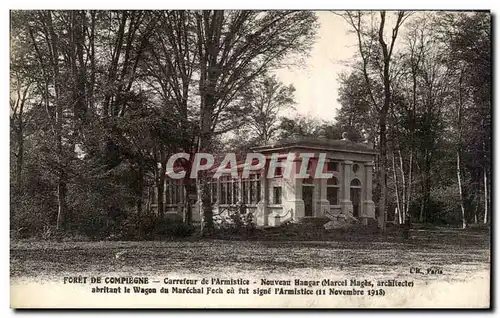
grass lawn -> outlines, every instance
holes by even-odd
[[[198,275],[218,273],[222,275],[229,273],[271,273],[284,275],[293,273],[326,272],[345,273],[356,276],[360,275],[402,277],[408,276],[410,267],[419,267],[424,269],[434,266],[442,267],[443,273],[438,279],[455,280],[462,280],[475,273],[489,271],[490,255],[489,232],[446,228],[411,230],[411,239],[407,240],[397,237],[385,237],[377,236],[360,240],[314,241],[235,241],[217,240],[114,242],[110,241],[92,242],[61,242],[24,240],[11,242],[11,279],[48,280],[65,275],[82,274],[103,275],[114,273],[129,275],[145,275],[162,277],[169,273]],[[437,279],[432,275],[421,278],[425,280]],[[119,258],[115,257],[118,252],[125,252]]]

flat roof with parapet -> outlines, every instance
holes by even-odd
[[[266,145],[254,147],[251,149],[255,152],[266,152],[296,148],[300,148],[330,151],[338,151],[356,153],[362,153],[375,155],[379,153],[373,148],[373,144],[368,142],[358,143],[352,141],[348,139],[337,140],[325,138],[305,137],[291,137],[289,138],[283,139],[271,145]]]

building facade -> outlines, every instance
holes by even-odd
[[[299,221],[305,218],[322,218],[341,214],[351,216],[366,224],[369,218],[375,218],[375,206],[372,200],[373,166],[377,154],[371,143],[355,143],[345,138],[341,140],[331,140],[304,138],[293,138],[295,139],[282,141],[274,145],[258,147],[252,150],[265,156],[266,164],[258,170],[251,170],[247,178],[242,178],[243,163],[238,164],[238,179],[229,174],[209,179],[210,199],[216,216],[231,208],[239,207],[252,214],[254,222],[258,227],[277,226],[290,221]],[[182,215],[185,196],[182,180],[174,180],[167,177],[165,189],[165,213]],[[192,221],[200,222],[200,199],[192,207]],[[272,160],[282,163],[289,162],[288,169],[270,164]],[[309,177],[297,177],[305,168]],[[317,173],[324,173],[332,176],[327,178],[319,178]],[[308,164],[302,164],[305,159]]]

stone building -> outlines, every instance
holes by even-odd
[[[333,140],[306,138],[292,138],[272,145],[253,148],[254,152],[264,155],[267,161],[263,168],[250,171],[248,178],[242,178],[243,162],[238,163],[238,172],[239,178],[235,179],[229,175],[222,175],[219,179],[210,179],[210,196],[215,216],[232,207],[242,207],[253,215],[254,221],[258,227],[278,226],[286,222],[303,220],[307,218],[322,218],[341,214],[354,217],[364,224],[371,218],[375,219],[375,206],[372,200],[372,181],[374,161],[377,154],[371,143],[356,143],[344,138],[340,140]],[[184,197],[182,181],[169,179],[165,188],[166,213],[181,214]],[[269,165],[273,157],[280,163],[290,160],[289,176],[284,176],[285,168]],[[306,170],[311,176],[307,178],[296,177],[305,168],[302,164],[304,154],[310,157]],[[193,205],[193,222],[200,222],[199,201]],[[330,178],[317,178],[318,171],[330,174]],[[270,167],[275,170],[272,177],[268,177]],[[319,160],[320,156],[324,158],[324,163]]]

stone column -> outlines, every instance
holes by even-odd
[[[220,204],[221,200],[221,179],[219,178],[216,179],[217,184],[216,191],[216,204]]]
[[[280,213],[276,211],[269,214],[269,226],[278,226],[283,222],[294,220],[295,221],[304,217],[304,203],[302,199],[302,179],[296,178],[301,164],[301,158],[295,158],[292,167],[292,173],[290,174],[290,178],[284,178],[280,180],[282,189],[282,209]]]
[[[317,202],[317,204],[319,208],[319,212],[318,217],[325,217],[325,213],[330,210],[329,209],[329,202],[327,199],[327,179],[319,179],[315,181],[318,183],[319,198]]]
[[[268,199],[267,201],[268,193],[268,182],[266,169],[262,168],[260,175],[260,200],[257,204],[257,208],[255,217],[255,221],[257,226],[268,226]]]
[[[167,187],[167,180],[165,180],[164,183],[163,188],[163,192],[162,197],[163,195],[164,208],[167,204],[167,193],[166,193],[168,188]]]
[[[267,204],[268,202],[268,198],[269,194],[268,189],[268,185],[269,185],[267,177],[267,172],[264,167],[261,172],[261,177],[260,175],[261,181],[261,201]]]
[[[367,162],[364,164],[365,168],[365,198],[363,202],[363,208],[362,215],[364,218],[364,223],[366,224],[368,218],[375,218],[375,205],[372,200],[373,180],[372,182],[373,176],[373,170],[374,162]]]
[[[343,167],[342,182],[341,181],[342,187],[342,191],[343,195],[340,201],[341,213],[345,215],[351,215],[352,217],[353,211],[353,207],[352,202],[350,199],[350,191],[351,175],[351,171],[353,162],[347,160],[343,162]]]
[[[238,179],[237,184],[238,182],[238,189],[239,189],[238,193],[238,197],[237,204],[243,204],[243,181],[241,175]]]
[[[218,178],[216,180],[217,187],[216,185],[216,200],[213,204],[213,212],[215,213],[219,213],[219,206],[221,202],[221,180],[222,179]]]
[[[183,206],[184,198],[184,187],[182,183],[181,182],[177,183],[176,183],[175,187],[178,189],[175,191],[179,191],[179,196],[180,200],[177,204],[177,213],[180,215],[182,215]],[[165,209],[165,199],[164,201],[164,211]]]
[[[292,193],[288,194],[288,203],[286,210],[284,205],[284,212],[286,212],[290,209],[293,209],[293,218],[296,220],[303,218],[305,213],[304,208],[304,202],[302,196],[302,186],[303,180],[299,178],[293,177],[287,181],[291,183]],[[294,170],[293,174],[298,174],[302,161],[301,159],[296,159],[294,162]]]

